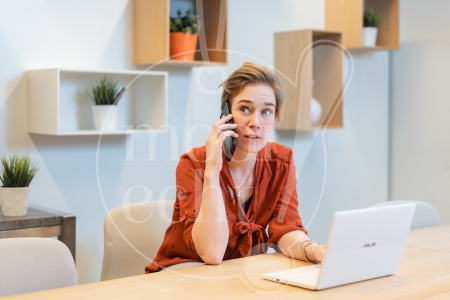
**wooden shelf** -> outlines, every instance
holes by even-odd
[[[133,4],[134,24],[134,46],[133,61],[135,65],[149,65],[154,64],[171,65],[191,67],[210,63],[221,64],[227,64],[227,0],[134,0]],[[202,29],[199,33],[199,41],[194,62],[187,62],[176,60],[170,60],[169,48],[170,32],[170,22],[169,18],[172,12],[173,17],[178,8],[185,12],[186,3],[188,3],[188,7],[192,7],[195,14],[199,15],[201,21],[203,20]]]
[[[150,126],[151,130],[157,130],[167,123],[167,97],[168,93],[167,84],[168,72],[128,71],[56,69],[28,70],[28,133],[64,136],[87,135],[124,135],[134,133],[134,128],[138,128],[137,132],[141,131],[149,132],[142,125]],[[89,90],[92,84],[105,76],[117,82],[122,86],[130,85],[118,104],[119,109],[117,130],[111,131],[103,131],[94,130],[94,125],[92,109],[93,101],[89,95]]]
[[[365,50],[399,50],[399,12],[400,0],[325,0],[325,28],[328,30],[341,31],[343,34],[343,45],[349,49],[362,48]],[[381,13],[382,17],[381,21],[378,27],[377,47],[362,47],[363,10],[368,7],[372,7]]]
[[[207,66],[221,65],[223,66],[227,64],[225,63],[220,62],[200,61],[189,61],[169,60],[167,61],[161,62],[161,63],[157,65],[165,66],[184,67],[188,67]]]
[[[378,46],[372,47],[364,46],[360,46],[362,47],[354,48],[350,48],[349,50],[353,52],[360,52],[377,51],[386,51],[395,50],[393,49],[388,47]]]
[[[156,132],[156,130],[151,130],[151,131],[140,129],[136,129],[138,130],[119,130],[109,131],[89,130],[68,131],[64,131],[57,133],[59,134],[45,134],[47,135],[68,136],[91,136],[106,135],[110,136],[119,135],[127,135],[143,133]],[[159,132],[164,132],[167,130],[159,130]],[[32,133],[34,132],[29,132]],[[38,133],[41,134],[43,133]]]
[[[285,92],[285,106],[282,119],[275,127],[280,130],[314,130],[324,128],[343,128],[343,106],[342,102],[343,76],[343,50],[341,46],[342,36],[340,32],[317,30],[299,30],[301,31],[281,32],[275,34],[275,66],[277,74],[280,78]],[[312,95],[322,105],[322,116],[317,125],[313,126],[311,120],[311,101]]]

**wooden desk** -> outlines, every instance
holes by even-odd
[[[73,215],[49,209],[34,205],[28,207],[27,215],[23,216],[18,216],[8,217],[0,215],[0,238],[25,237],[56,237],[65,244],[70,250],[75,262],[76,230],[76,217]]]
[[[450,253],[444,251],[407,246],[405,250],[399,271],[394,275],[319,291],[312,291],[264,280],[261,273],[308,265],[304,262],[288,259],[279,253],[273,254],[268,254],[226,261],[217,266],[205,265],[153,274],[136,276],[101,282],[22,295],[14,296],[10,299],[61,299],[65,298],[78,299],[146,299],[150,298],[163,299],[243,299],[259,299],[263,298],[282,299],[419,299],[429,298],[442,299],[450,299]],[[439,241],[442,226],[429,229],[427,234]],[[414,241],[423,234],[419,229],[410,232],[410,240]]]
[[[442,224],[444,225],[437,226],[418,229],[413,230],[410,234],[406,246],[411,247],[429,249],[441,251],[450,252],[450,224]]]

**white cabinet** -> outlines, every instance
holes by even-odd
[[[167,123],[168,72],[132,71],[90,70],[57,69],[28,70],[28,133],[65,136],[70,135],[113,135],[124,134],[141,131],[156,130]],[[94,129],[92,107],[94,103],[90,95],[90,91],[92,84],[105,77],[105,76],[119,83],[119,86],[129,86],[118,104],[119,111],[116,131],[100,131]]]

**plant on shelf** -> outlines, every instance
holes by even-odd
[[[382,17],[381,14],[372,7],[371,7],[364,11],[363,18],[363,33],[362,42],[364,46],[368,46],[372,47],[376,45],[377,36],[378,30],[378,26],[380,22]]]
[[[170,58],[176,60],[193,61],[195,56],[195,52],[197,47],[198,38],[198,34],[200,27],[199,19],[197,15],[192,15],[191,9],[188,9],[183,17],[181,10],[177,11],[177,18],[170,18]]]
[[[118,83],[113,81],[105,76],[105,77],[92,85],[91,90],[91,96],[95,103],[93,107],[94,120],[95,128],[98,130],[115,130],[117,121],[118,109],[117,105],[119,101],[126,89],[126,87],[118,88]]]
[[[29,185],[39,169],[36,163],[31,161],[30,157],[27,155],[20,156],[14,155],[11,158],[1,157],[2,169],[0,175],[0,179],[2,183],[2,187],[0,187],[0,193],[2,212],[3,216],[22,216],[27,214],[29,193]]]
[[[366,27],[378,27],[379,24],[381,20],[381,14],[372,7],[371,7],[364,12],[363,21],[363,26]]]
[[[170,32],[180,32],[198,34],[199,30],[199,20],[197,15],[191,15],[192,11],[189,9],[186,11],[185,16],[182,17],[182,12],[178,8],[177,13],[178,17],[176,18],[170,18]]]
[[[118,101],[124,92],[124,87],[119,91],[118,83],[113,81],[105,76],[104,78],[100,80],[92,86],[92,97],[96,105],[117,105]]]

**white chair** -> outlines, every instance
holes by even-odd
[[[5,239],[0,239],[0,297],[5,296],[33,292],[69,286],[77,285],[78,281],[74,261],[70,251],[65,244],[57,240],[49,238],[7,238]]]
[[[166,229],[170,225],[173,211],[174,201],[164,200],[153,201],[126,205],[112,209],[105,218],[104,229],[104,254],[101,280],[106,280],[136,275],[144,274],[144,267],[149,264],[155,256],[163,240]]]
[[[396,201],[388,201],[379,203],[372,206],[372,207],[392,205],[396,205],[406,203],[416,203],[416,207],[414,215],[411,226],[411,229],[434,226],[440,225],[441,223],[439,216],[435,208],[430,204],[426,202],[420,201],[394,200]]]

